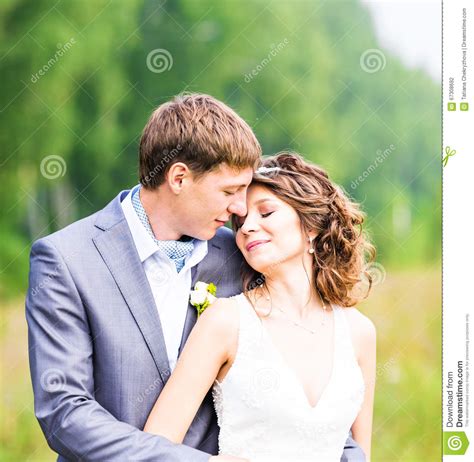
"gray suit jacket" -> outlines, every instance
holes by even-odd
[[[102,210],[34,243],[31,251],[29,285],[26,301],[26,314],[29,331],[29,358],[35,401],[35,413],[51,448],[59,454],[58,460],[94,460],[101,461],[150,460],[167,462],[207,461],[210,454],[218,454],[218,428],[210,391],[201,405],[181,445],[174,444],[165,438],[141,431],[152,407],[170,375],[166,349],[157,308],[120,204],[128,191],[123,191]],[[230,230],[222,227],[208,245],[209,253],[192,271],[193,286],[197,281],[216,282],[218,297],[227,297],[241,292],[240,267],[242,259]],[[180,353],[196,319],[196,309],[189,305],[181,342]],[[363,454],[350,437],[342,460],[363,460]]]

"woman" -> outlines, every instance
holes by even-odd
[[[375,377],[375,328],[370,320],[353,307],[363,297],[361,290],[366,256],[373,258],[374,249],[362,232],[363,214],[328,177],[323,170],[290,152],[264,159],[247,192],[247,214],[245,218],[233,217],[237,244],[247,263],[243,273],[244,293],[227,299],[217,299],[199,318],[188,340],[175,369],[148,418],[144,431],[160,434],[180,444],[204,397],[211,385],[220,429],[219,442],[220,455],[209,459],[219,461],[340,461],[349,429],[369,461]]]

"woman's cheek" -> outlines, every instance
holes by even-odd
[[[236,244],[239,249],[242,253],[243,250],[242,245],[242,239],[241,232],[238,230],[236,234]]]

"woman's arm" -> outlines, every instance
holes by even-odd
[[[365,393],[362,407],[352,427],[353,438],[359,445],[365,453],[367,462],[371,459],[371,445],[374,397],[376,374],[376,330],[374,324],[365,316],[361,314],[358,310],[354,309],[352,320],[354,344],[359,365],[362,371],[365,384]]]
[[[189,336],[172,374],[158,398],[145,424],[144,431],[163,436],[175,443],[181,444],[204,398],[213,384],[221,368],[228,360],[237,342],[239,317],[236,304],[232,300],[226,299],[219,299],[209,306],[199,318]]]

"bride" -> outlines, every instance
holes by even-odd
[[[232,218],[237,244],[247,263],[243,271],[244,293],[225,299],[217,299],[199,318],[187,342],[174,371],[148,417],[144,430],[161,435],[176,443],[181,443],[202,401],[211,387],[219,424],[219,455],[210,457],[210,461],[340,461],[349,431],[370,460],[371,437],[375,376],[376,332],[373,323],[353,306],[364,297],[360,287],[370,288],[370,276],[364,277],[365,257],[373,258],[374,250],[362,231],[364,215],[356,204],[348,199],[341,189],[329,180],[326,172],[295,154],[285,152],[263,160],[247,192],[247,216]]]

